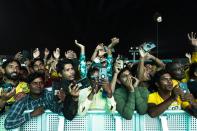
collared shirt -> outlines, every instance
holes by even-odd
[[[98,93],[93,96],[93,100],[89,100],[88,97],[88,96],[91,92],[91,87],[87,88],[80,90],[79,99],[79,103],[78,114],[83,116],[84,115],[85,115],[88,110],[104,110],[108,112],[113,113],[116,111],[116,103],[113,96],[111,98],[105,97],[104,98],[102,91],[102,87],[98,92]]]
[[[62,104],[58,104],[54,99],[54,94],[53,96],[52,92],[44,91],[42,95],[39,99],[33,99],[29,94],[25,97],[19,101],[13,104],[9,111],[4,124],[6,129],[11,129],[16,128],[20,126],[26,122],[27,121],[31,119],[30,111],[29,113],[22,114],[27,110],[33,110],[39,107],[43,107],[45,111],[47,108],[53,112],[60,113],[62,110],[63,106]]]

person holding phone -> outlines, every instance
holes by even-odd
[[[79,101],[79,103],[78,114],[82,116],[86,114],[88,110],[104,110],[109,113],[114,113],[116,109],[116,103],[112,94],[111,85],[108,79],[102,78],[100,74],[99,68],[93,67],[95,68],[91,68],[88,73],[88,77],[90,80],[91,86],[90,86],[87,88],[80,90]],[[104,96],[103,92],[107,93]]]

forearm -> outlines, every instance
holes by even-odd
[[[130,92],[128,96],[128,98],[124,99],[124,98],[121,94],[119,95],[120,94],[115,94],[116,101],[117,105],[117,110],[121,115],[123,117],[128,120],[132,119],[133,114],[135,109],[135,96],[134,92]]]
[[[85,47],[81,48],[81,54],[84,55],[85,55]]]
[[[148,114],[152,117],[157,117],[158,116],[168,109],[168,108],[172,103],[174,100],[175,99],[169,98],[160,104],[153,107],[148,107]]]
[[[165,68],[165,64],[158,58],[154,56],[153,56],[152,60],[156,62],[158,66],[162,68],[163,70]]]
[[[143,81],[144,71],[145,73],[144,67],[145,69],[144,64],[144,58],[140,58],[140,61],[138,65],[137,74],[137,78],[141,81]]]
[[[111,83],[111,87],[112,93],[114,93],[116,85],[116,84],[118,73],[114,73]]]
[[[140,93],[138,88],[136,88],[135,91],[135,96],[136,108],[139,114],[142,115],[146,113],[148,108],[147,99],[145,100],[141,94]]]
[[[8,115],[5,120],[5,124],[4,124],[6,129],[12,129],[20,127],[22,125],[27,121],[31,119],[31,117],[30,113],[27,113],[23,115],[19,113],[17,113],[21,115],[19,115],[15,114],[11,115],[8,114]]]
[[[80,66],[79,65],[80,68],[80,72],[81,78],[85,78],[87,75],[87,69],[86,62],[86,58],[84,54],[80,54],[80,64],[79,62]]]
[[[94,60],[97,56],[97,51],[99,51],[95,49],[95,50],[91,58],[91,61],[95,61]]]

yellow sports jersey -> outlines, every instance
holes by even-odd
[[[190,103],[181,101],[180,97],[178,97],[177,100],[172,103],[168,108],[170,110],[180,110],[181,108],[185,108],[189,106],[189,104]],[[163,98],[161,98],[161,96],[157,93],[159,92],[156,92],[149,94],[148,101],[148,103],[152,103],[158,105],[162,103],[163,102],[164,102]]]
[[[196,63],[197,61],[197,52],[193,52],[192,54],[191,61],[192,63]]]
[[[19,92],[29,93],[29,91],[30,91],[27,83],[25,82],[21,82],[17,85],[16,90],[16,94],[21,93]],[[12,98],[11,98],[6,102],[9,103],[13,103],[15,100],[13,96]]]
[[[172,80],[173,84],[173,87],[177,86],[180,82],[186,83],[188,81],[185,79],[183,79],[180,81],[174,79]]]

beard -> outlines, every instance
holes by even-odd
[[[36,72],[40,74],[45,75],[45,70],[41,69],[37,71]]]
[[[6,79],[14,80],[18,80],[19,76],[16,72],[12,72],[14,73],[5,73],[5,76],[8,78]]]

